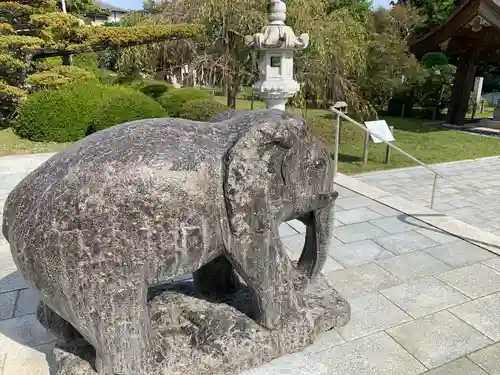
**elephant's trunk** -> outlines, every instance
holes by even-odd
[[[308,277],[310,281],[314,281],[319,275],[327,259],[328,253],[333,227],[333,218],[334,202],[339,193],[323,194],[318,196],[319,203],[315,209],[299,219],[306,225],[306,237],[303,250],[298,262],[298,268]]]

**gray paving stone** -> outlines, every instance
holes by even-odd
[[[367,207],[361,207],[359,208],[346,210],[336,213],[335,218],[344,224],[348,225],[376,219],[383,217],[382,215],[373,211]]]
[[[310,360],[323,364],[328,370],[327,375],[415,375],[420,374],[426,370],[421,364],[385,333],[378,333],[371,336],[353,341],[312,355]],[[307,375],[317,375],[313,371]]]
[[[286,223],[282,223],[279,227],[279,236],[282,237],[292,236],[297,234],[300,233]]]
[[[408,231],[410,232],[397,233],[384,236],[373,240],[375,242],[382,246],[393,253],[398,255],[419,250],[427,249],[436,246],[440,244],[431,239],[421,234],[414,231]]]
[[[15,307],[18,294],[17,290],[12,292],[2,293],[0,295],[0,320],[9,319],[13,317]]]
[[[259,367],[245,371],[238,375],[306,375],[312,374],[316,375],[329,375],[326,367],[322,363],[315,361],[299,352],[299,353],[290,354],[276,359]]]
[[[437,228],[433,227],[429,227],[431,228],[424,228],[418,229],[415,231],[441,244],[449,243],[454,242],[462,240],[458,238]]]
[[[54,341],[55,337],[42,326],[37,320],[35,314],[30,315],[26,315],[19,317],[0,321],[0,349],[2,342],[1,336],[3,335],[19,343],[30,346],[39,345]]]
[[[329,254],[334,259],[344,266],[349,267],[355,266],[372,262],[376,260],[385,259],[394,256],[393,254],[372,241],[368,240],[346,244],[334,247],[330,247]]]
[[[426,226],[426,224],[422,222],[418,221],[407,215],[402,215],[370,221],[370,223],[380,228],[389,233],[395,233],[406,232],[419,229]]]
[[[411,317],[404,312],[379,293],[374,293],[350,300],[349,301],[351,308],[351,318],[345,327],[336,328],[343,338],[349,341],[375,333],[411,320]]]
[[[491,339],[496,342],[500,340],[500,293],[496,293],[455,307],[449,310],[449,311],[475,328]]]
[[[487,373],[475,364],[470,360],[465,357],[463,357],[439,367],[435,369],[425,373],[424,375],[488,375]]]
[[[369,209],[376,212],[385,217],[397,216],[402,214],[401,212],[383,204],[376,202],[375,202],[368,206]]]
[[[408,281],[443,272],[450,270],[450,266],[431,256],[426,253],[420,251],[409,253],[376,262],[382,267],[403,281]]]
[[[475,265],[468,266],[453,270],[437,275],[436,277],[469,297],[474,299],[500,291],[500,273],[482,264],[473,264]]]
[[[17,301],[15,313],[14,317],[36,313],[37,308],[38,304],[38,296],[35,292],[30,289],[24,289],[19,292],[19,297]]]
[[[335,205],[339,207],[346,210],[351,209],[363,207],[367,206],[372,204],[374,202],[372,200],[363,196],[355,196],[357,197],[345,198],[338,198]]]
[[[346,342],[340,335],[338,332],[333,329],[331,331],[325,332],[321,334],[316,338],[314,343],[301,350],[301,354],[307,355],[315,353],[337,346]]]
[[[353,191],[343,187],[339,185],[335,185],[335,192],[336,190],[339,194],[339,199],[355,197],[359,196],[359,194]]]
[[[25,281],[20,272],[16,270],[12,270],[10,273],[2,274],[2,270],[0,268],[0,293],[2,293],[27,288],[27,285]]]
[[[409,322],[388,330],[387,332],[417,359],[430,369],[440,366],[455,359],[484,347],[492,343],[488,338],[447,311],[443,311],[430,315],[426,316],[414,321]]]
[[[388,233],[384,231],[367,222],[363,222],[365,223],[360,223],[342,226],[335,229],[335,237],[345,243],[356,242],[374,238],[383,236]]]
[[[500,257],[497,257],[483,262],[482,263],[496,270],[496,271],[500,271]]]
[[[414,318],[418,318],[461,304],[470,300],[469,298],[455,290],[446,284],[433,277],[426,278],[379,291],[379,292],[403,310]]]
[[[301,221],[294,219],[295,220],[288,221],[287,224],[293,228],[291,229],[293,229],[299,233],[304,234],[306,233],[306,226]]]
[[[439,259],[453,267],[458,267],[472,264],[498,257],[497,255],[483,249],[470,243],[463,241],[444,244],[425,250],[424,251],[438,259]]]
[[[401,284],[400,280],[373,262],[359,266],[349,268],[342,270],[333,272],[325,273],[332,286],[342,295],[347,299],[351,299],[355,298],[397,285]]]
[[[469,355],[470,359],[491,375],[500,375],[500,342],[476,352]]]

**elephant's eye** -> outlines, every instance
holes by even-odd
[[[326,165],[326,160],[323,158],[319,158],[315,160],[313,164],[315,168],[320,169],[325,167]]]

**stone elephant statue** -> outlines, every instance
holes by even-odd
[[[269,329],[277,328],[288,313],[302,309],[300,294],[293,292],[318,276],[326,259],[333,222],[332,217],[335,195],[331,162],[328,152],[309,132],[303,118],[280,111],[250,111],[230,113],[206,123],[169,118],[133,121],[92,134],[54,156],[26,177],[10,194],[5,205],[2,230],[10,245],[15,262],[29,284],[38,293],[44,305],[74,327],[96,350],[96,367],[99,374],[116,375],[143,374],[149,363],[150,317],[148,311],[148,287],[166,282],[175,276],[193,272],[195,284],[202,292],[225,292],[233,286],[236,273],[244,281],[255,297],[255,321]],[[279,239],[278,225],[296,217],[307,225],[306,241],[297,266],[291,263]]]

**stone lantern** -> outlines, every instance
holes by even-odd
[[[308,45],[309,41],[309,34],[303,34],[299,37],[297,37],[291,27],[285,25],[286,15],[286,6],[284,2],[280,0],[270,0],[268,11],[268,18],[269,24],[263,27],[262,31],[246,38],[247,45],[260,51],[260,61],[259,68],[260,76],[258,82],[254,84],[254,93],[264,100],[267,109],[274,109],[285,110],[285,106],[289,98],[293,97],[300,89],[300,85],[294,78],[293,60],[295,50],[305,49]]]

